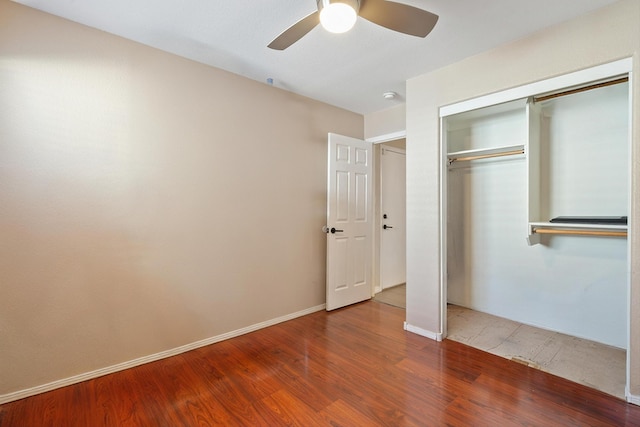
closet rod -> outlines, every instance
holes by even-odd
[[[566,91],[538,97],[534,97],[534,102],[540,102],[559,97],[573,94],[594,89],[600,88],[623,83],[628,82],[628,77],[619,78],[619,79],[598,83]]]
[[[524,149],[519,149],[521,150],[517,150],[502,152],[470,156],[461,157],[453,158],[449,159],[449,164],[458,161],[468,161],[489,158],[507,156],[513,155],[524,154]]]
[[[593,236],[616,237],[627,237],[627,231],[616,231],[594,230],[578,230],[562,229],[540,228],[534,228],[532,232],[539,234],[552,234],[575,235],[588,235]]]

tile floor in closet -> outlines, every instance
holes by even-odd
[[[625,400],[626,370],[626,351],[621,349],[579,338],[526,325],[510,320],[490,315],[454,305],[448,305],[448,338],[533,367],[602,391]]]

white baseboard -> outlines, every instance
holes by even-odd
[[[404,321],[404,329],[407,331],[435,340],[439,342],[443,340],[443,333],[437,333],[430,331],[411,325]]]
[[[323,304],[314,307],[256,324],[223,334],[150,355],[96,370],[55,381],[45,384],[11,393],[0,395],[0,404],[2,404],[32,396],[102,376],[170,357],[248,333],[325,309],[327,305]]]
[[[640,406],[640,396],[636,395],[632,395],[629,391],[627,386],[625,392],[627,402],[632,404]]]

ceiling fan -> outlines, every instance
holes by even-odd
[[[386,0],[316,0],[318,9],[289,27],[271,42],[267,47],[277,50],[284,50],[300,39],[320,23],[329,31],[338,33],[348,31],[355,23],[358,16],[389,29],[406,34],[421,37],[426,37],[434,27],[439,16],[427,11],[408,5]]]

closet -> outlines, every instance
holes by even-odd
[[[442,224],[443,294],[446,302],[523,323],[625,349],[628,341],[629,248],[628,244],[631,166],[630,161],[630,91],[628,78],[631,67],[630,59],[605,65],[448,106],[441,109],[442,187]]]

